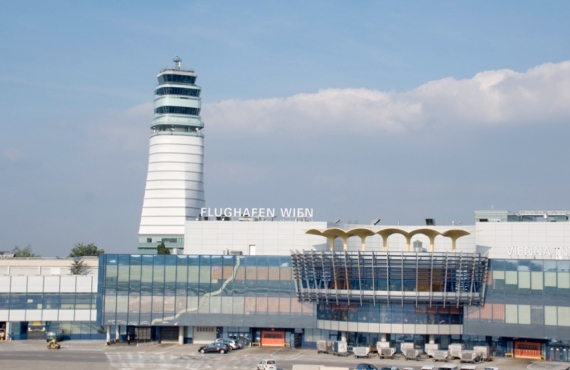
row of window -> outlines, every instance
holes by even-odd
[[[178,317],[184,314],[217,314],[250,315],[256,314],[265,315],[299,315],[314,316],[314,307],[312,303],[300,302],[294,297],[188,297],[160,296],[105,296],[103,306],[104,322],[110,322],[120,316],[129,315],[129,321],[137,321],[141,315],[152,314],[153,318],[169,317],[174,315]]]
[[[365,304],[361,306],[355,305],[344,305],[328,304],[320,303],[317,309],[317,318],[321,320],[379,323],[408,324],[457,325],[462,324],[463,312],[462,308],[437,306],[430,306],[421,304],[417,305],[409,305]]]
[[[30,310],[55,309],[95,309],[96,305],[96,294],[86,293],[36,293],[0,293],[0,309],[5,310],[17,310],[26,309]]]
[[[199,97],[200,93],[200,89],[193,89],[177,87],[160,87],[162,88],[158,88],[155,92],[156,95],[181,95],[188,96]]]
[[[177,106],[163,106],[155,109],[155,114],[174,114],[195,115],[199,115],[200,109],[198,108],[185,107]]]
[[[194,85],[196,78],[196,76],[181,75],[175,74],[162,74],[162,75],[158,77],[159,84],[163,84],[167,82],[172,82],[190,84]]]
[[[465,315],[466,319],[471,320],[493,323],[499,323],[528,325],[532,324],[537,325],[570,326],[570,307],[537,305],[519,304],[488,303],[483,307],[467,307]]]

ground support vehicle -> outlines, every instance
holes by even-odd
[[[393,348],[382,348],[378,349],[378,355],[380,359],[394,359],[395,353],[396,353],[396,349],[392,347]]]
[[[353,354],[354,358],[369,358],[369,347],[367,346],[365,347],[353,347]]]
[[[433,355],[433,360],[434,362],[441,361],[447,362],[448,361],[449,353],[448,351],[438,350],[439,351],[435,351]]]
[[[276,361],[272,359],[264,359],[260,361],[257,366],[257,370],[277,370]]]
[[[408,360],[414,360],[419,361],[422,350],[410,349],[406,349],[404,352],[405,359]]]
[[[481,358],[481,361],[492,361],[491,352],[491,350],[489,346],[474,346],[473,349],[473,351],[479,353]]]
[[[438,367],[438,370],[457,370],[460,368],[456,365],[450,364],[446,364]]]
[[[317,353],[333,353],[332,343],[334,343],[332,341],[320,340],[318,341],[317,342]]]
[[[48,342],[47,347],[49,349],[60,349],[60,346],[55,339],[53,339]]]
[[[474,365],[464,365],[460,367],[460,370],[476,370],[477,367]]]
[[[333,343],[333,355],[338,356],[349,356],[347,342],[343,341],[336,341],[334,342]]]
[[[460,361],[462,363],[466,362],[471,363],[478,363],[481,361],[480,354],[476,352],[472,351],[462,351]]]

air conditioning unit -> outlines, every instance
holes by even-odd
[[[230,250],[230,255],[234,255],[235,256],[239,255],[239,256],[243,255],[243,252],[241,251],[232,250],[231,252]]]

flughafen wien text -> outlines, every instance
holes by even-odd
[[[548,358],[567,362],[570,349],[570,211],[527,211],[485,210],[475,211],[472,225],[442,225],[429,218],[417,225],[385,225],[379,220],[368,223],[315,221],[313,208],[229,207],[206,207],[204,180],[204,123],[201,119],[201,92],[194,69],[183,68],[178,56],[173,67],[160,70],[154,92],[154,116],[150,124],[148,169],[138,235],[138,249],[133,246],[133,254],[108,254],[86,259],[87,273],[72,276],[70,266],[73,260],[52,258],[20,259],[6,254],[0,257],[0,335],[17,340],[45,338],[45,331],[59,331],[65,338],[106,340],[132,338],[138,341],[189,343],[208,343],[223,337],[242,337],[265,346],[315,347],[317,340],[343,340],[354,347],[380,342],[399,350],[404,342],[422,350],[428,344],[444,349],[457,342],[467,349],[482,345],[489,346],[496,356]],[[157,247],[163,243],[171,254],[157,254]]]

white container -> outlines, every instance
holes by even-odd
[[[434,351],[433,358],[434,361],[442,361],[447,362],[448,360],[449,353],[448,351],[440,350],[436,350],[438,351]]]
[[[464,345],[462,344],[454,343],[456,344],[450,344],[448,347],[449,355],[453,357],[454,358],[461,358],[461,353],[464,349]]]
[[[425,344],[425,352],[428,356],[433,357],[434,352],[438,350],[439,350],[439,344]]]
[[[369,347],[367,346],[365,347],[353,347],[353,354],[355,358],[359,358],[364,357],[368,358],[369,356]]]

